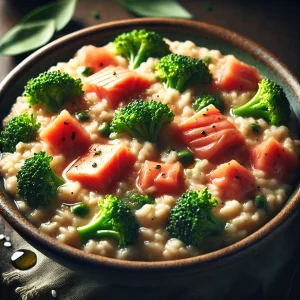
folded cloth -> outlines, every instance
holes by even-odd
[[[101,283],[91,277],[71,270],[53,261],[39,252],[28,244],[16,232],[11,235],[12,250],[23,249],[33,250],[37,256],[37,264],[29,270],[23,271],[12,269],[3,274],[3,285],[6,289],[16,287],[15,291],[22,300],[52,299],[69,300],[88,300],[92,299],[129,300],[141,299],[146,300],[199,300],[220,300],[231,299],[246,300],[254,299],[258,300],[285,299],[289,281],[296,265],[293,255],[299,248],[299,238],[295,240],[295,235],[298,231],[300,221],[296,220],[285,232],[269,242],[273,243],[266,254],[255,256],[252,262],[248,263],[239,274],[228,273],[221,281],[214,278],[208,278],[206,282],[202,282],[196,287],[154,287],[150,288],[142,287],[127,287]]]

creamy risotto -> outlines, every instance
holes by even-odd
[[[29,105],[27,95],[18,97],[9,114],[3,121],[4,129],[12,118],[27,112],[35,117],[39,127],[36,138],[28,142],[18,142],[13,153],[3,151],[0,163],[0,171],[5,183],[6,190],[14,197],[19,210],[42,232],[64,243],[91,253],[120,259],[153,261],[183,259],[218,249],[242,239],[260,228],[282,208],[292,191],[298,166],[299,152],[299,143],[293,130],[293,120],[287,125],[273,125],[267,119],[237,116],[232,113],[232,108],[245,104],[255,96],[262,77],[256,69],[241,62],[231,55],[223,55],[217,50],[212,50],[196,45],[191,41],[171,41],[164,39],[171,53],[203,60],[212,76],[211,83],[192,82],[179,90],[170,87],[156,75],[156,68],[162,56],[149,57],[133,68],[127,58],[116,54],[113,41],[104,47],[84,46],[68,61],[59,63],[49,69],[67,73],[74,78],[79,78],[83,84],[83,95],[67,101],[55,112],[50,112],[41,104]],[[131,210],[139,226],[136,241],[122,247],[118,246],[118,239],[111,237],[104,238],[92,237],[83,241],[77,229],[90,223],[99,212],[99,204],[107,194],[117,196],[121,201],[132,192],[153,197],[153,202]],[[171,210],[187,191],[202,191],[206,188],[217,201],[211,212],[223,226],[220,232],[206,236],[201,243],[188,243],[171,235],[168,229]],[[167,105],[174,115],[173,121],[162,127],[157,141],[141,140],[125,132],[116,134],[109,132],[109,125],[118,111],[138,99],[148,102],[153,100]],[[30,207],[19,194],[17,175],[26,160],[42,150],[54,158],[50,164],[53,172],[64,179],[50,203],[41,207]],[[197,111],[195,101],[204,94],[217,95],[223,104],[222,110],[211,103]],[[59,125],[62,120],[72,126],[70,143],[65,139],[63,130]],[[74,208],[80,203],[83,214],[78,214]],[[187,153],[189,157],[188,163],[181,157]],[[91,170],[86,170],[87,161]],[[91,160],[96,155],[98,160]],[[77,144],[72,143],[75,138]]]

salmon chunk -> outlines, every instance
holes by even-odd
[[[255,179],[252,173],[246,168],[233,159],[231,161],[220,165],[213,171],[207,176],[211,181],[219,190],[221,198],[225,200],[234,199],[240,201],[244,199],[245,195],[247,195],[256,188]]]
[[[229,92],[236,90],[243,91],[247,91],[256,90],[258,87],[258,83],[260,80],[260,76],[258,70],[254,67],[246,64],[240,61],[233,57],[225,63],[223,67],[219,71],[217,75],[216,86],[221,90]]]
[[[156,162],[152,161],[146,160],[140,172],[138,179],[138,186],[143,192],[147,193],[151,190],[151,193],[160,194],[178,194],[182,192],[183,182],[183,169],[182,165],[178,162],[169,164]]]
[[[98,72],[100,70],[108,66],[113,65],[118,65],[118,62],[115,56],[105,48],[103,47],[96,47],[92,45],[88,45],[83,47],[78,51],[76,56],[77,56],[79,64],[88,67],[92,68],[94,72]]]
[[[87,150],[92,143],[89,134],[75,118],[73,118],[67,110],[63,110],[52,123],[49,124],[40,134],[41,139],[51,146],[51,147],[56,154],[62,153],[70,156],[71,157],[77,156],[81,154]]]
[[[80,182],[83,186],[99,191],[107,191],[115,183],[120,180],[129,173],[136,160],[136,156],[123,145],[111,145],[93,144],[83,156],[79,157],[67,171],[66,173],[66,177],[71,180]]]
[[[290,177],[299,178],[295,175],[299,170],[299,162],[296,156],[276,140],[272,137],[266,141],[251,148],[250,151],[250,157],[252,165],[255,169],[261,170],[267,173],[269,176],[279,178],[277,179],[289,180]]]
[[[129,98],[142,92],[150,86],[150,82],[148,78],[132,70],[120,67],[108,66],[100,71],[86,78],[84,82],[84,88],[85,92],[96,92],[100,98],[105,98],[109,104],[112,108],[116,108],[121,101],[125,101],[129,100]]]
[[[188,145],[198,158],[212,160],[217,158],[218,160],[226,159],[225,152],[240,145],[244,144],[244,138],[238,129],[221,114],[222,113],[211,104],[188,119],[178,125],[182,140]]]

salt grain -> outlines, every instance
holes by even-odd
[[[7,236],[6,235],[5,239],[8,243],[9,242],[11,238]]]
[[[1,240],[5,239],[5,235],[4,234],[0,234],[0,240]]]
[[[8,242],[4,242],[4,247],[11,247],[13,245],[11,243],[7,241]]]
[[[57,296],[57,292],[55,290],[51,290],[51,293],[54,298],[58,297]]]

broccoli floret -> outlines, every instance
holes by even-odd
[[[281,125],[287,125],[290,119],[291,112],[288,100],[282,88],[278,84],[271,80],[267,78],[263,78],[259,84],[258,90],[256,94],[250,101],[243,105],[232,109],[232,113],[239,116],[246,117],[252,117],[256,119],[263,118],[272,125],[280,126]]]
[[[174,118],[174,114],[172,110],[165,104],[152,100],[148,102],[140,100],[137,100],[115,112],[114,117],[111,124],[111,131],[116,133],[120,133],[125,132],[129,134],[133,137],[138,139],[142,141],[148,141],[153,143],[157,143],[159,133],[164,126],[172,122]]]
[[[34,208],[42,208],[48,206],[53,198],[55,197],[57,192],[57,188],[65,182],[64,180],[53,172],[50,166],[50,162],[52,161],[53,157],[42,151],[41,152],[35,153],[34,156],[26,160],[23,166],[21,167],[16,176],[17,178],[18,194],[25,202],[29,207]]]
[[[99,210],[98,214],[94,217],[92,221],[86,225],[78,228],[77,229],[81,238],[84,244],[90,239],[99,240],[108,238],[112,238],[118,240],[118,244],[119,248],[123,248],[127,246],[136,242],[139,226],[130,206],[125,202],[121,201],[117,196],[111,195],[106,195],[103,200],[100,200],[98,204],[99,206]]]
[[[185,244],[200,247],[203,241],[206,236],[220,233],[224,228],[225,224],[216,218],[211,210],[218,204],[217,199],[212,198],[206,187],[204,190],[198,191],[193,191],[191,190],[183,194],[171,210],[167,228],[171,236],[171,237],[179,239],[185,243]]]
[[[164,57],[160,60],[156,66],[156,77],[161,81],[165,82],[166,86],[177,90],[181,92],[185,90],[188,85],[196,84],[197,83],[202,84],[206,84],[211,83],[212,76],[206,64],[202,60],[186,56],[174,54],[171,54]]]
[[[146,204],[155,204],[155,202],[154,197],[150,195],[146,195],[132,192],[128,194],[123,200],[124,201],[130,205],[130,206],[133,210],[137,210],[141,208]]]
[[[67,73],[62,72],[58,71],[50,71],[39,74],[41,75],[28,81],[27,85],[25,86],[25,90],[24,94],[26,97],[30,105],[34,105],[39,104],[43,105],[50,113],[57,112],[62,105],[67,102],[70,98],[74,97],[78,97],[83,94],[82,83],[80,79],[76,79],[72,77]]]
[[[216,108],[222,112],[224,111],[224,103],[219,96],[210,94],[205,94],[196,99],[194,103],[193,104],[193,108],[197,111],[199,111],[205,107],[211,104],[215,106]]]
[[[128,59],[130,68],[135,68],[139,67],[141,63],[146,61],[150,57],[159,58],[169,54],[170,52],[168,44],[166,43],[161,35],[156,32],[149,31],[144,29],[139,30],[135,30],[118,35],[113,42],[115,49],[117,55],[120,55]]]
[[[32,114],[25,113],[11,119],[7,125],[4,129],[0,134],[0,147],[3,152],[8,152],[13,153],[17,144],[21,142],[27,143],[33,141],[36,137],[37,132],[40,127],[40,125]]]

